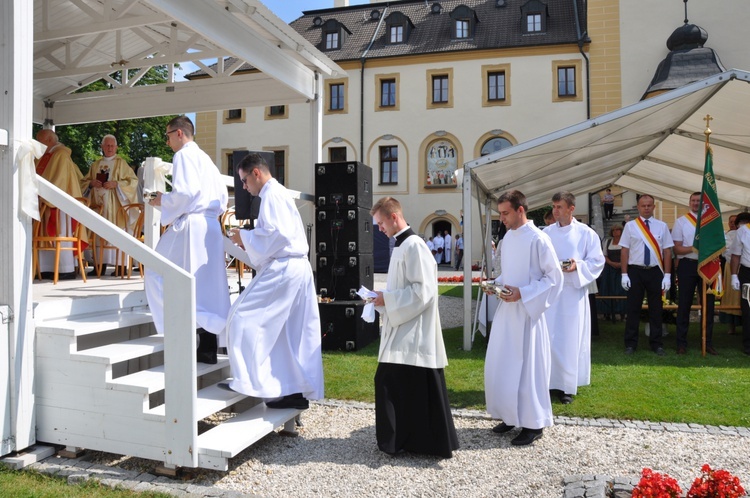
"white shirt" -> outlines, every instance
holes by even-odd
[[[688,218],[686,214],[676,220],[671,234],[673,241],[677,241],[682,242],[683,247],[692,247],[695,234],[695,227]],[[687,259],[698,260],[698,253],[694,251],[687,254],[677,256],[678,259]],[[697,218],[697,213],[692,213]]]
[[[741,255],[740,264],[746,267],[750,267],[750,228],[746,225],[738,228],[736,231],[737,234],[734,241],[731,251],[732,255]]]
[[[625,226],[620,241],[620,246],[629,248],[629,253],[628,264],[637,265],[644,265],[644,251],[645,243],[635,220],[631,220]],[[669,248],[673,247],[673,241],[666,223],[652,217],[648,219],[649,223],[649,228],[652,234],[662,251]],[[651,254],[650,266],[658,265],[657,255]]]

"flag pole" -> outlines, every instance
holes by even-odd
[[[707,314],[707,284],[704,278],[701,278],[701,325],[702,347],[702,358],[706,356]],[[706,122],[706,128],[704,132],[706,137],[704,157],[708,153],[710,146],[709,138],[711,133],[712,133],[708,123],[713,119],[708,113],[704,119]]]

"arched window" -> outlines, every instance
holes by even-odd
[[[484,156],[511,146],[513,145],[508,139],[501,137],[495,137],[485,142],[481,149],[481,156]]]
[[[457,167],[458,155],[455,147],[449,140],[439,140],[432,143],[427,149],[427,154],[426,161],[427,169],[425,178],[426,186],[431,187],[454,187],[458,184],[455,175]]]

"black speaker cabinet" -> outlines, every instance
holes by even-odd
[[[342,206],[349,207],[372,208],[372,169],[367,165],[357,162],[337,162],[335,163],[319,163],[315,165],[315,189],[316,205],[318,209],[330,209]]]
[[[377,312],[375,319],[371,324],[361,319],[364,301],[358,301],[337,301],[329,303],[320,303],[319,307],[321,327],[322,350],[338,350],[351,351],[360,349],[376,340],[379,334],[379,318]]]
[[[236,219],[241,220],[254,220],[258,217],[260,205],[260,198],[252,195],[244,189],[239,174],[239,164],[248,154],[259,154],[264,158],[272,174],[275,174],[274,152],[270,151],[257,151],[237,150],[232,152],[232,160],[234,167],[234,190]]]
[[[355,255],[359,253],[373,253],[374,231],[376,227],[373,222],[368,208],[343,207],[330,210],[316,210],[316,241],[318,254],[333,255],[344,255],[348,254]]]
[[[340,254],[336,256],[317,254],[316,261],[317,289],[320,296],[341,300],[351,300],[357,298],[356,292],[362,285],[372,290],[374,278],[374,260],[372,254]]]

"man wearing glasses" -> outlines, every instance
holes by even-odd
[[[193,275],[196,281],[196,322],[198,327],[199,341],[196,361],[211,364],[217,364],[217,335],[223,332],[230,304],[224,260],[223,236],[218,217],[227,209],[228,193],[218,169],[210,158],[194,141],[194,125],[187,116],[178,116],[168,123],[166,129],[167,144],[173,149],[172,192],[160,193],[147,202],[153,206],[161,206],[161,224],[170,226],[161,237],[156,247],[156,251]],[[163,334],[164,330],[163,293],[163,281],[161,276],[146,268],[145,289],[157,332]]]

